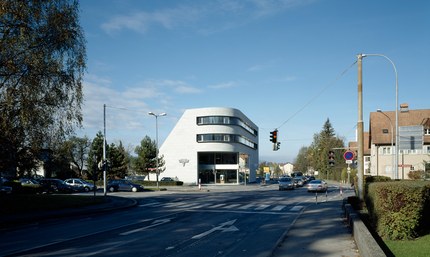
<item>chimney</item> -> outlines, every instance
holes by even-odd
[[[408,112],[409,110],[409,105],[406,103],[404,103],[400,105],[400,111],[403,112]]]

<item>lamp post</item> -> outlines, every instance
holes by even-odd
[[[391,127],[391,148],[392,162],[392,166],[394,169],[394,149],[393,145],[394,141],[394,131],[392,121],[389,116],[380,109],[377,109],[377,113],[378,112],[382,114],[386,117],[387,117],[390,123]],[[396,174],[393,174],[393,178],[395,175]],[[394,170],[391,171],[394,173]]]
[[[156,120],[156,175],[157,189],[159,189],[159,169],[158,148],[158,117],[162,116],[166,116],[168,114],[164,113],[156,114],[152,112],[148,112],[148,114],[154,116]]]
[[[396,67],[394,63],[391,59],[386,56],[382,54],[361,54],[361,57],[372,56],[379,56],[384,58],[389,61],[392,65],[395,73],[395,85],[396,91],[395,116],[395,131],[396,129],[395,136],[396,134],[395,143],[395,179],[398,179],[398,168],[399,138],[399,128],[398,119],[399,121],[398,112],[399,107],[398,100],[398,76]]]

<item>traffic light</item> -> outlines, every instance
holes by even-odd
[[[277,143],[277,132],[279,131],[275,130],[271,132],[270,133],[270,141],[274,143]]]
[[[276,146],[276,150],[279,150],[280,148],[280,144],[282,143],[278,142],[277,142]]]
[[[328,158],[328,163],[330,166],[334,166],[335,164],[335,155],[334,151],[329,151]]]

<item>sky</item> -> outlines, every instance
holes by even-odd
[[[363,110],[364,130],[368,131],[369,113],[377,110],[394,111],[396,107],[396,78],[397,74],[399,104],[408,103],[410,109],[430,109],[430,1],[382,0],[347,1],[343,0],[146,0],[80,0],[80,20],[87,42],[87,69],[84,78],[83,128],[77,131],[78,135],[93,138],[104,129],[103,106],[106,105],[106,136],[108,143],[118,144],[120,140],[126,148],[132,151],[146,135],[156,139],[156,120],[148,112],[168,114],[158,118],[158,137],[160,147],[186,109],[209,107],[231,107],[241,111],[259,127],[259,162],[294,162],[299,150],[310,145],[315,134],[321,131],[328,118],[337,135],[345,140],[345,144],[356,139],[356,127],[358,119],[358,84],[357,54],[383,54],[394,63],[381,56],[368,56],[363,58]],[[279,151],[273,151],[269,132],[278,129]]]

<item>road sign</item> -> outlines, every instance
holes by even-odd
[[[345,152],[343,156],[344,156],[344,159],[348,161],[349,160],[353,160],[355,157],[355,153],[353,151],[349,151],[349,150]]]

